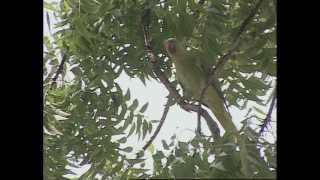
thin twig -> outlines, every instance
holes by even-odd
[[[237,41],[237,39],[239,39],[241,35],[245,30],[247,26],[251,21],[253,17],[254,17],[258,10],[260,6],[264,0],[260,0],[251,11],[248,17],[244,20],[239,29],[239,30],[236,35],[233,41],[233,43]]]
[[[62,59],[59,65],[54,77],[52,78],[51,89],[56,85],[57,81],[57,80],[59,76],[63,71],[63,67],[66,61],[67,57],[65,53],[62,53]]]
[[[273,111],[276,99],[276,94],[274,94],[269,108],[266,118],[264,120],[262,126],[261,124],[261,128],[259,132],[259,136],[261,136],[261,135],[267,127],[267,125],[271,122],[271,118],[272,112]]]
[[[170,108],[170,104],[172,100],[171,97],[168,97],[168,99],[163,112],[162,117],[161,116],[160,122],[157,128],[154,133],[151,137],[149,141],[144,145],[142,149],[145,150],[147,149],[150,144],[151,144],[158,134],[159,133],[162,126],[165,120],[167,115]]]

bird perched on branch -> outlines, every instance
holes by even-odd
[[[208,74],[205,70],[211,68],[204,65],[204,61],[199,58],[195,56],[184,48],[179,43],[175,38],[170,38],[164,41],[165,48],[168,54],[175,66],[176,70],[176,76],[177,80],[181,83],[186,93],[190,94],[194,99],[199,100],[201,95],[202,90],[207,86]],[[223,97],[219,93],[218,84],[210,84],[203,95],[202,102],[206,104],[210,109],[218,120],[226,132],[235,132],[238,130],[232,121],[231,116],[226,107],[224,101]]]

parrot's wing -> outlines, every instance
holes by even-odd
[[[207,59],[199,58],[199,55],[197,58],[193,57],[195,60],[196,58],[196,68],[200,69],[207,78],[209,77],[210,71],[211,66],[212,66]],[[221,88],[221,84],[216,77],[214,80],[211,84],[218,93],[218,94],[223,101],[226,108],[229,111],[227,104],[222,91]]]
[[[196,59],[196,67],[200,69],[202,73],[203,72],[205,75],[209,75],[210,67],[211,67],[207,62],[202,59],[198,57],[194,59]]]
[[[188,92],[188,91],[183,84],[183,83],[178,81],[181,87],[182,87],[183,93],[183,97],[187,99],[190,99],[192,96],[190,92]]]
[[[221,91],[221,87],[220,83],[215,84],[217,83],[212,83],[212,85],[215,89],[222,100],[223,100],[225,107],[230,114],[230,112],[226,101],[226,97],[225,99],[222,89]],[[215,81],[218,82],[218,80]]]

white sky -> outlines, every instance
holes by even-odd
[[[166,103],[168,92],[164,85],[154,80],[146,82],[146,86],[138,79],[132,79],[123,73],[117,80],[124,93],[130,87],[131,99],[137,98],[139,102],[139,107],[141,107],[144,103],[149,102],[149,106],[145,114],[148,120],[158,120],[161,118],[165,103]],[[170,143],[170,138],[173,134],[177,134],[177,139],[180,141],[186,141],[192,138],[197,125],[197,113],[187,112],[181,109],[176,105],[171,107],[163,126],[153,143],[156,149],[163,150],[161,140],[165,140]],[[145,143],[149,140],[150,136],[146,136],[145,140],[139,142],[135,136],[128,139],[126,146],[133,146],[134,148],[131,154],[133,155],[140,150],[141,150]],[[242,127],[240,121],[243,120],[247,110],[240,110],[231,107],[230,110],[234,121],[238,128]],[[91,166],[87,165],[79,169],[71,168],[74,172],[78,174],[77,176],[71,175],[65,177],[77,177],[84,173]],[[50,36],[45,12],[44,11],[44,22],[43,27],[45,36]],[[210,136],[210,132],[207,127],[204,121],[202,123],[202,132]],[[146,161],[146,168],[152,167],[152,160],[150,159]],[[53,28],[54,19],[50,15],[51,29]],[[276,111],[274,109],[272,119],[276,121]],[[274,141],[273,136],[270,135],[266,138],[272,142]],[[146,159],[152,155],[147,150],[145,154]],[[274,122],[272,129],[274,136],[276,130]],[[157,124],[153,124],[153,133],[156,128]],[[261,109],[267,112],[269,106]]]

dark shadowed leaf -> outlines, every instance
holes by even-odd
[[[133,111],[138,107],[138,103],[139,104],[137,99],[134,99],[133,103],[132,104],[129,108],[129,109]]]
[[[127,140],[127,138],[125,137],[122,138],[117,141],[120,143],[125,143]]]
[[[163,147],[165,150],[169,150],[169,146],[167,144],[165,140],[161,140]]]
[[[149,104],[148,102],[146,103],[141,107],[140,112],[143,113],[145,112]]]

